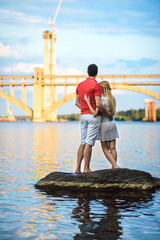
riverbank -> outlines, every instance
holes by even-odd
[[[116,113],[115,118],[116,121],[143,121],[145,114],[145,110],[143,109],[136,110],[132,109],[125,111],[120,111]],[[64,114],[62,115],[58,115],[57,118],[57,122],[77,121],[81,120],[80,119],[80,114]],[[15,116],[15,120],[13,121],[32,121],[32,119],[28,116]],[[156,109],[157,121],[160,121],[160,108]],[[11,121],[13,120],[9,120],[7,116],[2,117],[4,118],[0,118],[0,121]]]
[[[120,111],[116,113],[115,118],[116,121],[143,121],[143,120],[145,116],[145,110],[143,109],[136,110],[132,109],[125,111]],[[65,119],[69,121],[73,121],[78,120],[79,122],[80,118],[80,114],[69,114],[71,115],[67,114],[69,115],[58,115],[58,119]],[[159,107],[156,111],[157,119],[157,121],[160,121],[160,109]]]

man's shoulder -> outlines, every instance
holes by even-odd
[[[84,80],[78,84],[78,87],[84,85],[85,84],[87,79]]]
[[[100,84],[100,82],[99,84],[96,80],[95,85],[96,87],[101,88],[102,88]]]
[[[96,85],[101,86],[100,83],[99,84],[96,80]]]
[[[77,88],[82,87],[86,86],[84,85],[89,85],[93,87],[93,88],[97,87],[101,88],[101,86],[97,81],[96,79],[95,79],[91,81],[88,79],[87,79],[83,80],[83,81],[79,83]]]

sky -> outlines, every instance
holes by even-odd
[[[160,0],[111,0],[63,0],[55,23],[56,45],[56,74],[86,74],[87,66],[92,63],[96,63],[99,69],[99,74],[110,74],[114,75],[119,74],[160,74]],[[53,18],[60,0],[0,0],[0,75],[8,75],[12,74],[25,75],[33,75],[34,67],[43,67],[43,50],[44,46],[43,33],[47,30],[51,31],[51,25],[48,24],[49,17]],[[160,107],[160,101],[145,95],[139,93],[123,90],[113,90],[112,92],[116,99],[117,105],[117,111],[123,110],[145,108],[144,99],[150,99],[156,101],[156,108]],[[58,114],[62,114],[79,113],[79,109],[74,106],[75,99],[58,108]],[[6,101],[0,97],[0,116],[7,114]],[[30,107],[33,107],[32,94],[32,90],[28,90],[27,103]],[[24,112],[15,106],[12,106],[14,115],[24,115]],[[160,87],[152,87],[152,90],[160,94]],[[16,89],[17,98],[20,98],[20,89]],[[58,98],[62,95],[61,90],[57,90]],[[68,91],[73,91],[76,89],[71,89]]]

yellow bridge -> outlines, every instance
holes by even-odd
[[[79,75],[51,76],[43,76],[43,69],[39,68],[34,68],[34,76],[0,76],[0,97],[4,98],[14,104],[20,108],[31,117],[33,121],[38,122],[45,122],[48,118],[49,115],[59,107],[72,99],[76,96],[75,90],[78,83],[85,79],[87,76],[83,75],[77,76]],[[122,89],[126,90],[135,91],[147,95],[156,99],[160,100],[160,95],[152,91],[152,86],[160,86],[160,75],[98,75],[97,80],[98,81],[108,80],[110,82],[112,89]],[[64,89],[64,97],[58,100],[54,97],[51,105],[46,108],[45,105],[45,88],[48,87],[52,90],[52,95],[56,96],[56,87],[61,85]],[[26,87],[33,86],[33,109],[26,105]],[[18,100],[15,96],[15,87],[22,87],[22,101]],[[70,94],[67,94],[67,87],[74,86],[74,92]],[[7,85],[10,89],[10,94],[3,91]],[[149,90],[142,87],[149,86]]]

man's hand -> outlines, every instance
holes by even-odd
[[[109,111],[107,116],[110,121],[114,120],[113,119],[113,115],[112,117],[111,111],[110,113]]]
[[[111,122],[113,119],[112,113],[108,111],[102,103],[100,103],[99,107],[100,111],[104,113],[108,118]]]

